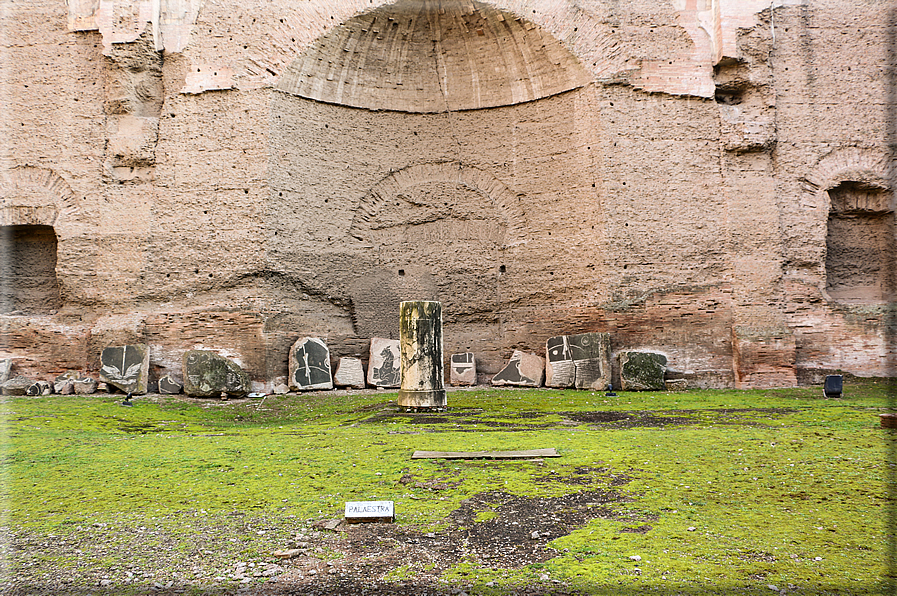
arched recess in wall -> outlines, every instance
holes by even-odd
[[[74,215],[78,208],[74,194],[66,182],[52,170],[30,166],[22,166],[10,170],[0,183],[0,313],[45,314],[58,309],[62,304],[56,270],[58,242],[56,228],[60,215],[66,217]]]
[[[821,160],[810,177],[804,180],[805,191],[809,193],[805,203],[818,206],[825,217],[824,289],[829,298],[835,301],[848,304],[877,304],[893,298],[895,267],[895,222],[893,198],[886,178],[887,156],[878,152],[852,147],[833,152]]]
[[[527,220],[535,199],[573,214],[553,199],[574,200],[568,188],[591,186],[579,178],[585,172],[575,138],[577,95],[591,79],[573,54],[549,33],[529,21],[481,2],[401,0],[349,19],[323,35],[289,66],[272,97],[270,184],[271,188],[272,268],[294,268],[298,275],[309,275],[308,252],[334,264],[313,280],[329,294],[341,292],[354,303],[356,330],[361,335],[393,335],[399,300],[428,298],[443,300],[448,320],[484,319],[501,310],[504,250],[531,235]]]

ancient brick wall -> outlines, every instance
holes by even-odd
[[[888,324],[894,237],[887,75],[893,67],[887,34],[894,3],[871,3],[854,12],[829,1],[636,0],[583,3],[528,0],[240,2],[238,7],[193,0],[114,2],[35,0],[2,12],[3,140],[0,168],[0,225],[54,233],[58,302],[39,313],[0,314],[4,335],[0,355],[16,357],[20,370],[44,376],[66,367],[95,370],[100,349],[114,342],[145,341],[151,345],[153,374],[179,373],[182,351],[201,346],[238,359],[262,388],[285,376],[288,347],[301,335],[327,338],[333,357],[365,354],[370,336],[396,337],[399,300],[432,299],[443,301],[446,357],[454,351],[475,352],[485,381],[515,348],[540,352],[550,335],[609,330],[614,349],[652,349],[668,355],[671,371],[699,386],[777,386],[813,381],[835,369],[865,375],[895,374]]]

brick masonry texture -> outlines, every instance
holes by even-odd
[[[829,371],[894,376],[894,264],[893,121],[897,85],[888,33],[897,18],[897,2],[868,2],[855,9],[831,0],[556,0],[460,0],[154,1],[34,0],[9,4],[0,16],[0,71],[3,77],[0,159],[0,221],[7,255],[28,255],[34,265],[3,268],[0,357],[15,357],[16,371],[48,378],[71,368],[95,373],[103,346],[145,342],[151,349],[151,380],[180,371],[184,350],[212,349],[239,363],[261,390],[286,379],[289,346],[303,335],[324,338],[335,364],[342,355],[367,359],[370,337],[397,338],[400,300],[439,300],[443,305],[445,354],[475,352],[481,383],[499,371],[513,350],[542,353],[547,337],[595,331],[610,332],[613,351],[640,349],[666,354],[671,374],[705,387],[765,387],[817,382]]]

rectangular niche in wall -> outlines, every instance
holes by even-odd
[[[842,183],[828,191],[831,200],[826,243],[826,290],[833,299],[846,302],[864,303],[879,302],[887,299],[889,271],[893,266],[894,252],[894,214],[889,204],[889,194],[885,189],[857,182],[847,181]]]
[[[40,225],[0,226],[0,313],[45,314],[58,308],[61,302],[56,274],[57,248],[57,240],[53,227]]]

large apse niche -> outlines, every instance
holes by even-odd
[[[880,302],[888,299],[890,282],[895,255],[895,230],[894,213],[889,204],[889,193],[883,188],[856,182],[846,181],[828,191],[831,202],[828,224],[826,246],[826,278],[827,292],[833,299],[844,302],[865,303]]]
[[[591,187],[574,128],[589,78],[574,56],[548,33],[526,20],[477,2],[403,0],[347,20],[320,38],[289,66],[272,97],[269,225],[272,230],[270,267],[293,275],[315,291],[350,304],[357,335],[395,337],[400,300],[441,300],[446,323],[462,323],[477,336],[498,337],[496,313],[533,288],[522,279],[525,268],[508,263],[534,251],[526,212],[574,212],[583,201],[572,189]]]

